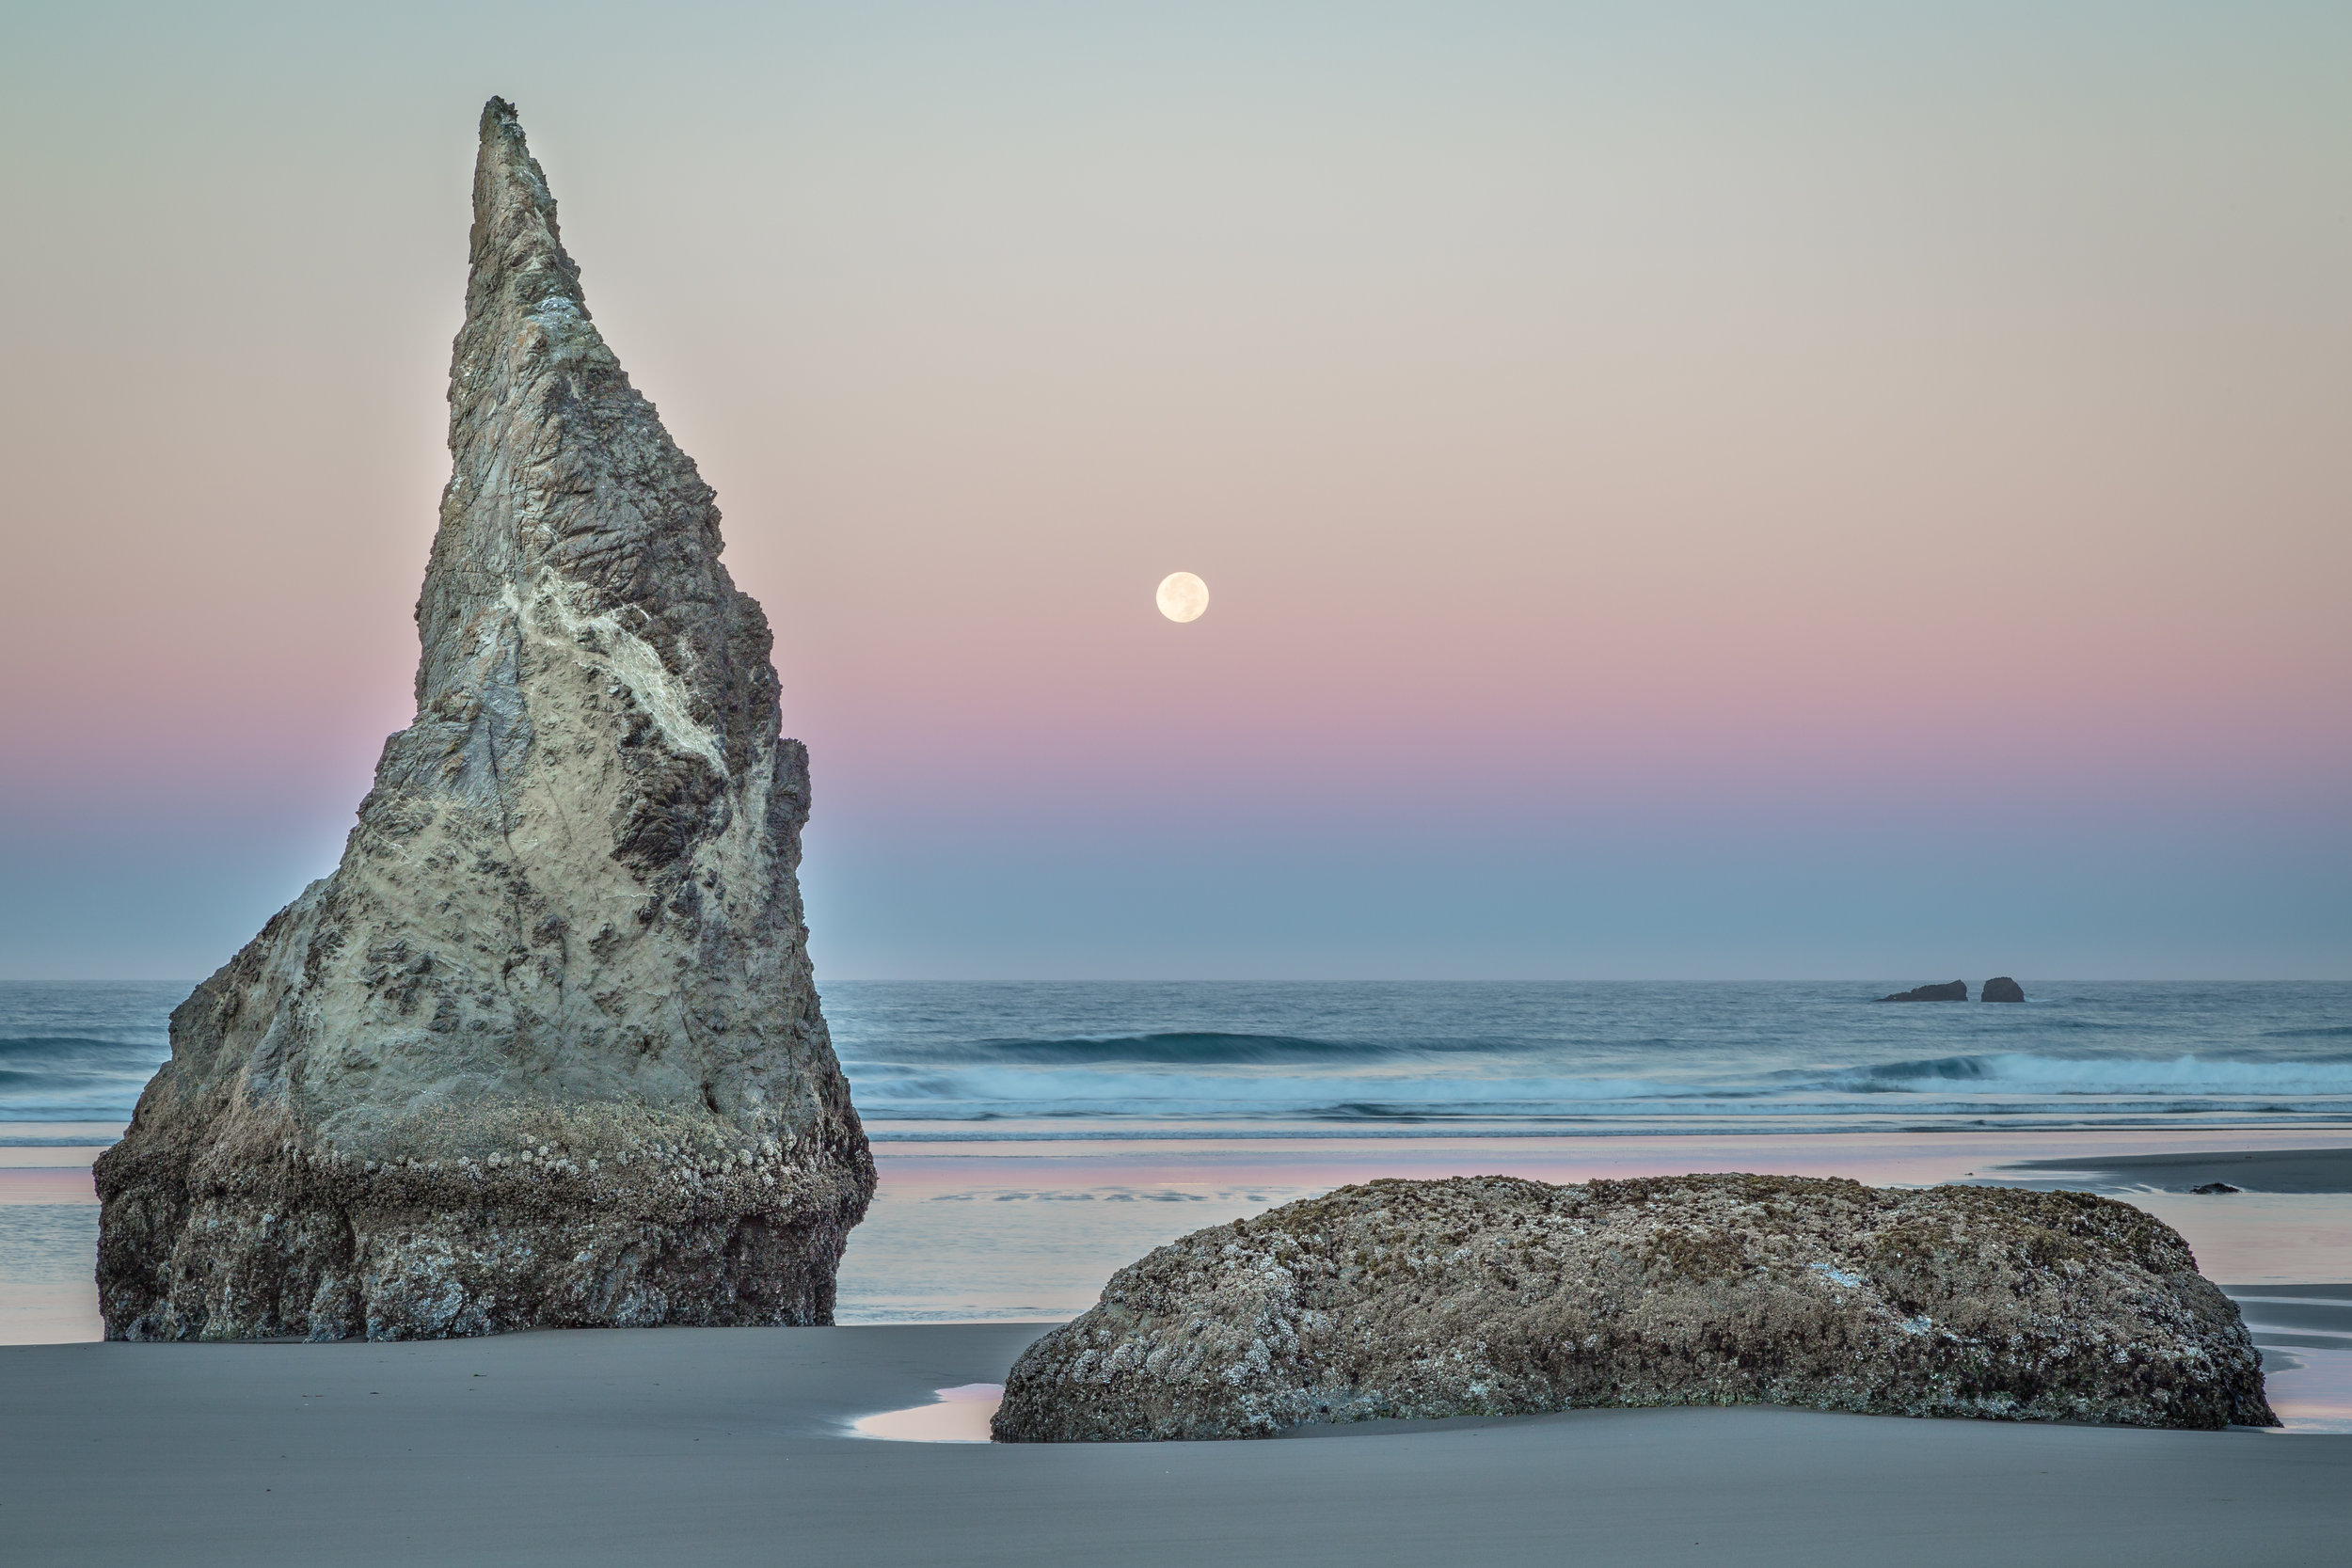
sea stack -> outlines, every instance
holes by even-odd
[[[1998,976],[1985,981],[1980,993],[1980,1002],[2023,1004],[2026,999],[2021,986],[2013,977]]]
[[[842,1245],[873,1193],[874,1167],[814,990],[796,874],[809,795],[806,751],[781,732],[769,624],[724,570],[715,499],[593,325],[549,191],[510,104],[493,98],[481,117],[466,314],[450,378],[452,472],[417,612],[421,646],[415,722],[389,739],[342,859],[172,1014],[171,1058],[143,1093],[126,1138],[99,1160],[101,1304],[110,1339],[420,1338],[577,1325],[828,1323]]]
[[[1890,994],[1880,998],[1882,1002],[1968,1001],[1968,986],[1963,980],[1947,983],[1925,985],[1907,991]]]

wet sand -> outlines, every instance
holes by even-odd
[[[2149,1187],[2180,1193],[2217,1180],[2254,1194],[2352,1194],[2352,1147],[2328,1148],[2149,1153],[2091,1152],[2066,1158],[2018,1162],[2002,1167],[2004,1171],[2076,1173],[2102,1180],[2105,1184]]]
[[[0,1348],[0,1554],[15,1568],[92,1563],[906,1564],[1544,1564],[1592,1562],[1835,1564],[2340,1564],[2352,1510],[2352,1437],[2171,1433],[1847,1417],[1762,1408],[1584,1412],[1505,1420],[1374,1424],[1262,1443],[1009,1447],[885,1443],[848,1435],[856,1416],[923,1402],[933,1388],[996,1380],[1041,1324],[580,1332],[418,1344],[47,1345]]]

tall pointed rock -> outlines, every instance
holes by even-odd
[[[415,722],[389,740],[337,871],[307,890],[172,1014],[172,1057],[144,1093],[126,1138],[99,1161],[101,1302],[110,1338],[439,1337],[534,1326],[829,1323],[845,1237],[872,1196],[873,1166],[813,990],[796,874],[809,792],[804,748],[781,736],[769,626],[723,569],[715,499],[592,325],[547,184],[510,105],[493,98],[481,118],[468,298],[450,383],[452,473],[417,614],[421,644]]]

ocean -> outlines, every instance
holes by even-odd
[[[1878,1003],[1914,980],[1795,983],[836,983],[823,988],[826,1015],[875,1150],[882,1186],[842,1264],[837,1318],[846,1323],[1061,1319],[1088,1307],[1115,1269],[1176,1236],[1360,1179],[1495,1172],[1554,1180],[1724,1168],[1845,1177],[1888,1184],[2028,1179],[2006,1165],[2088,1153],[2342,1145],[2352,1123],[2352,984],[2026,982],[2026,1004]],[[96,1338],[90,1159],[117,1135],[167,1045],[167,1016],[190,987],[178,983],[0,984],[0,1342]],[[2032,1179],[2118,1193],[2182,1229],[2208,1275],[2240,1291],[2352,1279],[2352,1196],[2248,1193],[2221,1201],[2088,1180]],[[2310,1429],[2352,1430],[2352,1348],[2303,1335],[2264,1343]]]
[[[1579,1135],[1756,1131],[1927,1131],[1989,1125],[2029,1130],[2337,1123],[2352,1117],[2352,983],[2031,983],[2026,1004],[1876,1003],[1903,981],[1791,983],[836,983],[824,989],[825,1010],[860,1113],[878,1140]],[[0,984],[0,1123],[121,1123],[167,1048],[167,1014],[191,988],[175,983]]]
[[[1889,1004],[1872,1000],[1902,986],[1887,983],[848,984],[826,992],[835,1040],[863,1117],[884,1137],[913,1123],[923,1137],[1371,1135],[1389,1129],[1482,1135],[1792,1130],[1918,1130],[1990,1123],[2040,1129],[2342,1120],[2352,1109],[2352,984],[2039,984],[2021,1004]]]

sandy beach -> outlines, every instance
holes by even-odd
[[[1765,1407],[1580,1412],[1534,1418],[1316,1429],[1270,1443],[1017,1447],[874,1441],[852,1433],[859,1418],[926,1403],[936,1390],[997,1382],[1044,1323],[886,1323],[831,1328],[556,1332],[433,1342],[215,1344],[39,1343],[0,1346],[0,1531],[9,1563],[724,1563],[842,1558],[870,1563],[1026,1563],[1040,1560],[1556,1563],[1564,1559],[1714,1563],[2339,1563],[2352,1518],[2352,1284],[2342,1216],[2352,1150],[2236,1132],[2140,1133],[1717,1140],[1406,1141],[1370,1146],[886,1146],[884,1201],[851,1253],[851,1288],[882,1304],[984,1305],[1055,1280],[1090,1299],[1104,1273],[1180,1228],[1384,1169],[1416,1176],[1492,1165],[1561,1180],[1668,1168],[1797,1166],[1879,1181],[1964,1177],[2113,1190],[2181,1226],[2248,1315],[2293,1432],[2198,1433],[1847,1417]],[[87,1214],[87,1148],[54,1145],[0,1150],[0,1196],[23,1214]],[[18,1287],[8,1316],[27,1338],[92,1336],[87,1283]],[[2185,1191],[2218,1178],[2247,1190],[2217,1197]]]
[[[1762,1408],[1585,1412],[1502,1420],[1373,1424],[1275,1442],[1003,1448],[881,1442],[850,1436],[848,1423],[876,1407],[921,1402],[932,1388],[997,1378],[1040,1324],[812,1329],[591,1331],[416,1344],[60,1345],[0,1349],[0,1492],[11,1563],[593,1564],[805,1562],[1013,1564],[1055,1561],[1552,1564],[1567,1559],[1653,1563],[2182,1564],[2341,1562],[2352,1493],[2352,1437],[2174,1433],[1855,1418]]]

